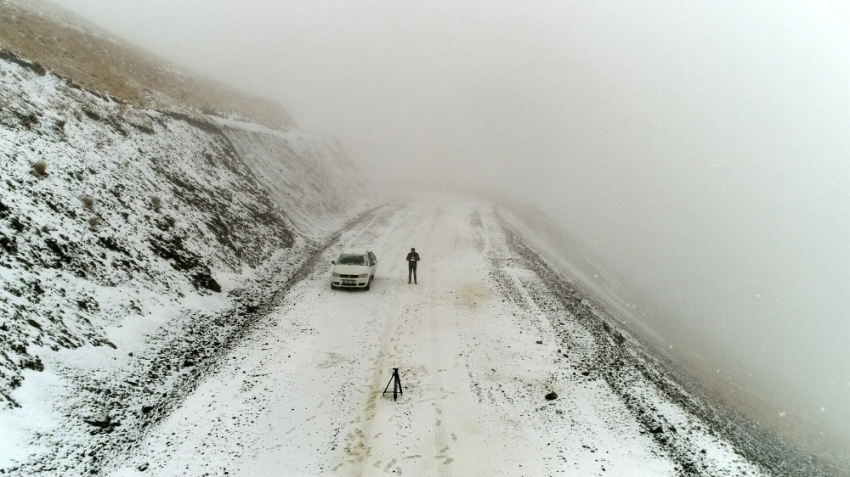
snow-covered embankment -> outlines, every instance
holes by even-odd
[[[366,183],[332,140],[294,131],[276,132],[244,121],[221,125],[197,111],[177,105],[170,112],[139,108],[83,88],[24,59],[0,50],[0,373],[0,468],[13,468],[59,442],[76,443],[79,449],[108,447],[107,438],[89,435],[115,431],[121,423],[115,413],[150,413],[158,401],[150,397],[140,409],[128,408],[132,396],[166,394],[240,323],[218,319],[245,294],[245,280],[261,280],[265,275],[295,270],[313,244],[366,206]],[[181,339],[181,362],[163,363],[161,347],[174,347],[175,332],[188,329],[217,329],[202,347]],[[50,465],[74,467],[97,452],[84,457],[73,454],[52,457]],[[79,425],[75,432],[62,428],[71,416]]]

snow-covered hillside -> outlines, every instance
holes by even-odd
[[[90,362],[102,371],[111,363],[116,367],[132,367],[129,362],[162,344],[153,339],[161,330],[223,312],[239,302],[239,287],[247,281],[295,270],[309,248],[333,227],[364,208],[365,182],[330,139],[296,132],[280,133],[247,123],[232,123],[224,129],[199,113],[192,116],[134,107],[113,98],[89,91],[28,61],[0,49],[0,407],[19,411],[4,412],[0,425],[9,438],[3,443],[16,442],[13,429],[46,432],[41,426],[58,403],[67,404],[65,377],[96,373]],[[111,392],[91,383],[91,398],[109,401]],[[5,445],[0,450],[0,468],[16,455]],[[279,186],[270,192],[265,186],[272,183],[292,184],[291,192]],[[154,382],[165,382],[170,370],[166,368]],[[303,217],[320,216],[320,221],[307,223]],[[226,326],[217,335],[227,337]]]
[[[339,220],[350,209],[374,199],[361,174],[346,157],[339,142],[328,136],[294,130],[276,131],[260,125],[238,121],[214,118],[239,155],[251,169],[259,181],[270,193],[299,231],[310,236],[317,234],[321,236],[340,225]]]

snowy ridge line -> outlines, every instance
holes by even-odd
[[[44,0],[5,0],[0,2],[0,43],[61,76],[73,78],[74,82],[90,90],[140,106],[156,109],[171,109],[176,107],[197,113],[203,111],[223,115],[239,115],[274,127],[297,128],[297,124],[284,108],[275,101],[242,91],[230,85],[197,75],[131,44],[67,9]],[[103,66],[109,65],[108,72]]]
[[[593,336],[594,348],[590,356],[590,375],[602,378],[626,406],[643,428],[677,465],[677,471],[680,476],[716,475],[720,469],[733,467],[748,468],[747,475],[801,476],[828,477],[831,473],[811,457],[751,422],[742,415],[708,395],[696,380],[661,354],[652,353],[653,347],[642,338],[624,327],[591,297],[558,272],[535,250],[530,248],[522,230],[498,214],[499,221],[506,232],[511,249],[540,279],[540,286],[546,287],[561,303]]]
[[[257,328],[287,297],[290,289],[309,275],[322,263],[324,254],[345,234],[357,230],[359,225],[377,217],[387,206],[382,205],[363,212],[319,244],[299,244],[297,253],[279,257],[269,264],[252,279],[229,293],[234,303],[226,310],[217,314],[192,313],[174,327],[166,327],[150,340],[148,350],[128,369],[117,369],[108,375],[95,377],[78,374],[69,376],[75,399],[61,410],[65,418],[63,426],[55,432],[38,438],[42,453],[17,466],[3,469],[6,475],[79,475],[100,473],[133,452],[149,430],[161,422],[189,396],[205,378],[220,368],[223,358]],[[104,423],[92,433],[89,419],[94,415]],[[80,448],[85,449],[85,458],[76,458]],[[105,403],[104,395],[111,396]]]
[[[329,136],[318,133],[309,132],[297,130],[289,130],[283,131],[270,128],[260,124],[235,118],[226,118],[214,115],[206,115],[210,120],[219,126],[225,128],[240,129],[245,131],[272,136],[282,139],[288,139],[297,136],[313,138],[331,139]]]

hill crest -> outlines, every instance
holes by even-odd
[[[69,79],[85,89],[104,94],[134,105],[158,110],[178,112],[194,116],[200,113],[228,117],[243,118],[278,130],[297,129],[297,124],[281,105],[271,100],[241,91],[231,86],[198,75],[143,50],[62,8],[44,1],[0,0],[0,47],[30,60],[41,66]]]

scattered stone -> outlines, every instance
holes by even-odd
[[[142,413],[145,414],[149,414],[154,408],[154,406],[152,405],[143,405],[141,409]]]
[[[100,428],[107,428],[117,424],[113,423],[110,416],[105,413],[96,413],[82,419],[84,422],[92,426]]]
[[[625,342],[625,338],[624,337],[620,332],[616,331],[612,334],[612,335],[616,344],[621,345]]]
[[[33,164],[33,173],[39,177],[45,177],[48,175],[47,170],[47,164],[43,161],[38,161]]]
[[[536,340],[536,344],[540,345],[544,343],[543,342],[542,340],[538,340],[537,342]]]
[[[36,356],[34,357],[27,357],[23,358],[21,364],[21,368],[26,369],[30,369],[41,373],[44,369],[44,367],[40,357]]]
[[[147,470],[149,467],[149,463],[145,462],[137,467],[138,470],[143,472]]]
[[[545,395],[545,399],[548,401],[551,401],[557,399],[558,395],[554,392],[551,392]]]
[[[661,426],[655,426],[649,431],[653,434],[659,434],[663,432],[663,430]]]

